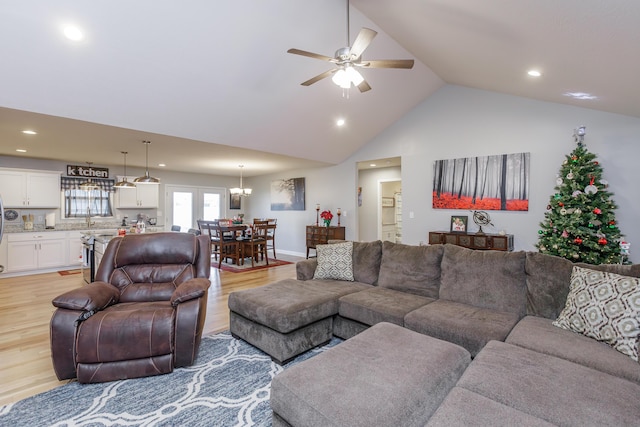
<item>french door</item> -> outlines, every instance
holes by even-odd
[[[167,213],[165,223],[165,230],[170,230],[172,225],[177,225],[181,227],[181,231],[185,232],[191,228],[197,228],[197,219],[211,220],[225,217],[227,208],[226,203],[226,189],[215,187],[193,187],[166,185],[166,199]]]

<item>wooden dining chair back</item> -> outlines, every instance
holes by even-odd
[[[215,248],[212,248],[212,253],[219,257],[218,260],[218,268],[220,268],[223,260],[227,260],[230,259],[238,265],[240,264],[240,243],[235,235],[235,231],[230,233],[225,228],[219,221],[215,226],[211,226],[213,238],[217,239],[217,244]]]
[[[268,225],[254,225],[252,227],[252,231],[250,237],[247,237],[242,240],[242,257],[251,257],[251,263],[253,268],[258,260],[258,256],[261,255],[262,259],[265,259],[267,265],[269,264],[266,249],[267,242],[265,237]]]
[[[211,252],[214,259],[218,259],[218,255],[220,252],[219,247],[219,243],[220,239],[215,228],[218,224],[217,220],[197,220],[198,229],[201,235],[208,235],[210,239],[211,243]]]
[[[266,253],[270,248],[273,252],[273,258],[277,260],[275,245],[275,237],[277,225],[273,221],[273,223],[269,222],[268,224],[264,226],[265,237],[266,243]]]

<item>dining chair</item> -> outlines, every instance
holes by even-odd
[[[223,260],[230,259],[235,262],[235,264],[239,265],[241,260],[240,253],[240,242],[236,237],[234,231],[231,235],[219,221],[218,224],[209,226],[212,234],[212,242],[215,238],[217,244],[213,245],[212,252],[218,256],[218,268],[220,268]]]
[[[245,257],[251,257],[251,263],[253,268],[258,260],[258,255],[260,255],[266,260],[266,264],[269,265],[266,249],[266,229],[270,226],[257,224],[252,226],[252,231],[249,237],[245,237],[242,241],[242,251],[243,263]]]
[[[277,225],[276,226],[277,219],[269,219],[266,228],[265,238],[266,240],[266,253],[270,248],[273,252],[273,258],[277,260],[275,245],[275,237]]]
[[[218,221],[216,220],[211,221],[207,220],[197,220],[198,229],[202,235],[208,235],[210,239],[211,243],[211,249],[212,255],[217,261],[219,252],[219,241],[220,239],[214,227],[218,225]]]

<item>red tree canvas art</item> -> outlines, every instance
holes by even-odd
[[[450,159],[436,161],[434,165],[433,192],[433,209],[462,209],[528,211],[529,177],[529,163],[530,153],[517,153],[467,158]]]

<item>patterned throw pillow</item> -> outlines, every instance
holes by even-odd
[[[353,242],[349,242],[321,245],[316,245],[317,257],[317,266],[313,278],[316,279],[329,279],[350,281],[354,281],[352,256],[353,258]]]
[[[638,345],[640,334],[640,279],[573,266],[569,293],[565,307],[553,325],[580,333],[588,337],[607,343],[620,352],[638,362]]]

